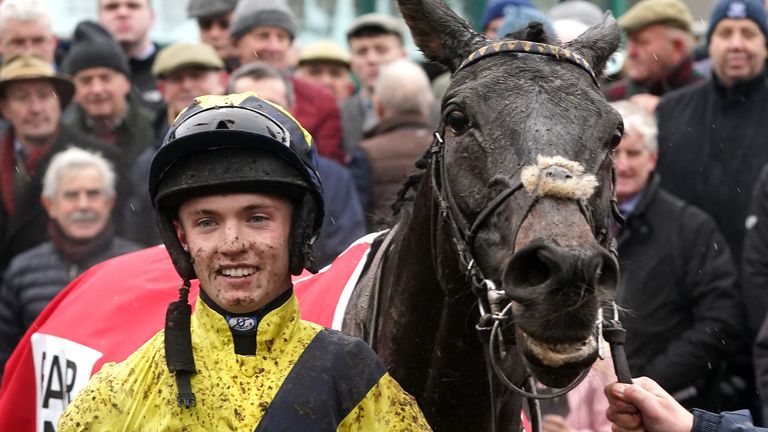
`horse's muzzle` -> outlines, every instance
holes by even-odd
[[[597,293],[605,294],[614,292],[618,279],[618,265],[611,255],[597,244],[587,245],[580,248],[562,247],[540,239],[532,243],[513,255],[503,275],[503,286],[510,299],[524,305],[548,295],[554,295],[560,300],[559,305],[563,307],[578,306],[570,303],[569,299],[577,302],[585,296],[593,296]]]

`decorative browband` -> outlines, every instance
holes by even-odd
[[[516,53],[542,55],[552,57],[558,60],[569,62],[579,67],[588,73],[597,86],[598,84],[596,76],[589,62],[582,56],[562,47],[535,42],[515,40],[503,40],[480,48],[472,53],[462,62],[457,71],[484,58],[503,53]]]

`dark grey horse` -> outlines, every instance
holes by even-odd
[[[608,225],[613,208],[612,151],[622,135],[621,117],[607,105],[591,71],[600,71],[618,44],[619,31],[611,16],[563,49],[550,44],[540,25],[532,24],[517,37],[533,43],[512,42],[483,49],[497,41],[487,41],[439,0],[399,1],[400,10],[425,57],[449,67],[454,77],[442,101],[442,120],[437,139],[423,162],[426,168],[409,205],[400,214],[397,227],[379,248],[367,281],[353,295],[344,325],[345,330],[368,338],[395,379],[416,398],[434,430],[477,431],[492,429],[514,431],[519,429],[521,397],[500,384],[496,375],[488,372],[482,339],[500,340],[499,369],[514,383],[521,386],[529,370],[543,384],[562,388],[577,378],[597,358],[595,323],[600,307],[613,297],[618,277],[616,261],[609,251],[612,238]],[[488,336],[494,314],[505,317],[492,339]],[[490,291],[501,299],[494,309],[494,299],[485,296]],[[478,338],[477,323],[485,329]],[[478,304],[486,311],[483,322]]]

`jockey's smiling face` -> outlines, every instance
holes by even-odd
[[[189,251],[201,287],[213,301],[228,312],[237,313],[253,312],[267,304],[291,286],[289,267],[289,238],[291,223],[292,206],[290,200],[272,195],[241,193],[238,194],[210,195],[189,199],[179,207],[178,220],[174,222],[180,242]]]

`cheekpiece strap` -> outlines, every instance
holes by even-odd
[[[512,40],[504,40],[480,48],[472,53],[462,62],[457,71],[484,58],[503,53],[516,53],[541,55],[555,58],[557,60],[568,62],[579,67],[588,73],[596,85],[599,85],[595,73],[587,60],[579,54],[564,48],[558,46],[528,41]]]

